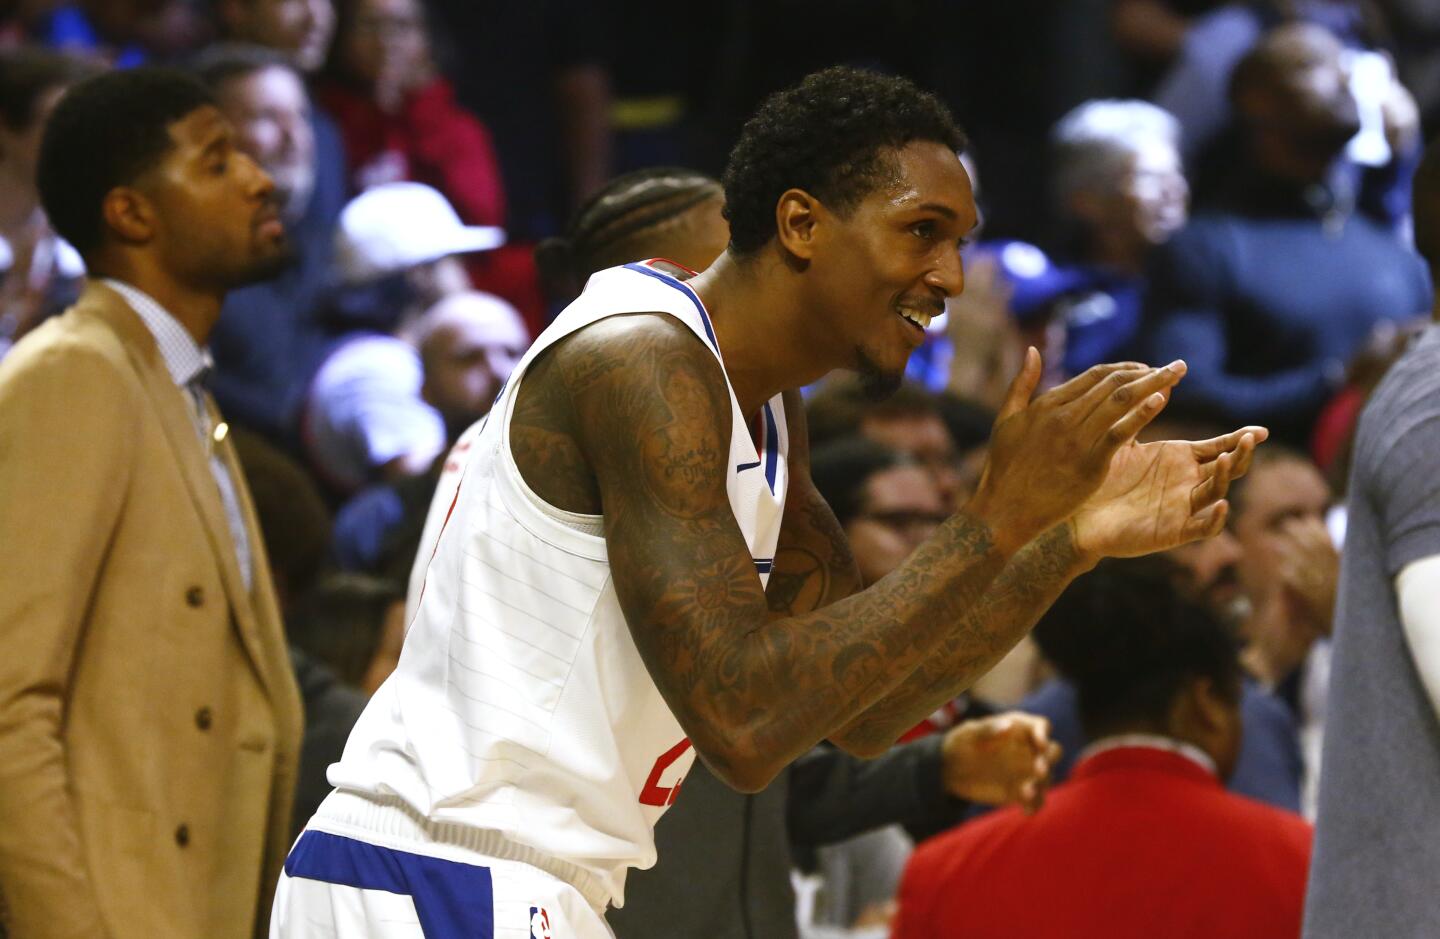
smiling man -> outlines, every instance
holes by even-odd
[[[267,175],[236,149],[234,134],[203,87],[182,74],[144,69],[106,74],[74,86],[55,108],[42,141],[37,185],[54,229],[82,253],[91,278],[77,304],[22,339],[0,366],[0,646],[0,929],[16,937],[102,936],[111,937],[198,936],[249,939],[263,918],[286,845],[300,731],[300,708],[262,541],[231,443],[204,385],[205,345],[227,290],[274,272],[286,241]]]
[[[1031,401],[1042,363],[1032,352],[1002,411],[979,492],[890,575],[865,590],[842,531],[811,480],[800,388],[834,369],[857,369],[877,392],[896,386],[926,322],[964,284],[957,248],[977,222],[970,183],[957,154],[965,140],[942,105],[904,80],[832,68],[769,100],[745,127],[724,178],[730,249],[701,275],[658,260],[600,271],[520,361],[487,419],[462,435],[436,497],[418,563],[423,575],[400,663],[361,719],[329,780],[337,786],[291,851],[275,905],[274,939],[329,935],[341,927],[372,935],[609,937],[602,911],[622,902],[626,869],[654,864],[653,824],[674,800],[696,753],[732,788],[755,792],[824,737],[859,755],[875,755],[998,661],[1070,579],[1102,555],[1144,553],[1215,533],[1225,518],[1224,493],[1265,432],[1255,427],[1204,443],[1134,444],[1184,367],[1104,366]]]

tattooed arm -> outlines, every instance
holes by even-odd
[[[788,463],[789,483],[775,559],[766,592],[772,615],[781,616],[810,612],[856,593],[861,587],[861,578],[844,531],[811,479],[807,422],[803,400],[798,390],[784,394],[784,410],[789,441]]]
[[[1038,355],[1028,358],[998,430],[990,477],[968,509],[949,520],[897,570],[867,590],[813,612],[773,619],[730,507],[725,484],[731,421],[731,406],[717,361],[688,330],[666,316],[633,315],[608,318],[568,338],[552,350],[573,407],[575,436],[597,484],[615,590],[640,653],[658,687],[702,757],[723,780],[739,789],[758,790],[794,758],[877,702],[929,658],[1021,544],[1066,516],[1103,481],[1113,450],[1159,410],[1151,392],[1172,386],[1180,372],[1111,365],[1029,402],[1039,371]]]

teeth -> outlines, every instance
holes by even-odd
[[[898,312],[905,318],[917,324],[922,328],[928,328],[933,316],[919,311],[907,309],[902,309]]]

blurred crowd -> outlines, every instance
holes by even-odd
[[[1155,884],[1178,922],[1210,919],[1212,935],[1297,935],[1316,803],[1351,438],[1364,401],[1433,308],[1429,271],[1411,248],[1410,184],[1427,136],[1440,127],[1440,6],[1420,0],[1018,0],[997,5],[936,0],[720,0],[695,18],[619,0],[13,0],[0,6],[0,356],[78,297],[86,272],[77,252],[49,228],[34,177],[47,115],[69,86],[103,70],[162,63],[192,71],[212,92],[246,152],[271,175],[291,248],[280,276],[230,293],[210,341],[209,380],[254,501],[306,713],[294,832],[330,789],[323,776],[367,699],[399,659],[409,578],[446,451],[487,410],[531,340],[597,269],[659,255],[702,270],[728,242],[718,175],[740,124],[764,95],[838,61],[904,74],[941,95],[964,124],[984,228],[964,250],[966,289],[934,320],[898,394],[874,403],[851,377],[834,375],[806,393],[814,479],[845,529],[867,585],[891,571],[974,491],[995,412],[1028,344],[1041,350],[1050,386],[1106,361],[1185,359],[1189,369],[1152,436],[1201,438],[1250,422],[1272,430],[1218,537],[1153,560],[1110,562],[1076,583],[1000,667],[870,765],[822,748],[757,796],[732,793],[697,766],[658,831],[660,866],[635,875],[612,924],[618,936],[950,936],[946,917],[1023,902],[1021,885],[1043,883],[1063,909],[1101,908],[1117,875]],[[1063,749],[1041,829],[1019,827],[1044,794],[1011,791],[991,765],[1025,717],[1039,714]],[[1185,823],[1110,822],[1127,799]],[[1176,894],[1177,869],[1212,871]],[[1134,753],[1126,739],[1170,742]]]

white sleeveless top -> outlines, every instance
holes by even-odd
[[[536,864],[580,884],[583,893],[621,906],[625,870],[655,864],[653,826],[676,796],[695,754],[642,662],[614,592],[600,517],[568,514],[544,503],[523,481],[510,449],[509,428],[518,389],[531,362],[556,341],[603,318],[623,313],[663,312],[686,324],[725,367],[707,313],[694,290],[650,261],[598,272],[526,353],[486,419],[469,429],[452,450],[435,497],[411,582],[410,623],[397,670],[378,690],[349,737],[342,760],[329,768],[329,781],[338,788],[311,826],[346,818],[350,835],[375,829],[414,831],[414,827],[366,822],[355,800],[397,807],[433,839],[462,843]],[[769,580],[787,484],[787,431],[780,395],[766,403],[758,449],[731,388],[732,432],[726,470],[729,501],[762,583]]]

